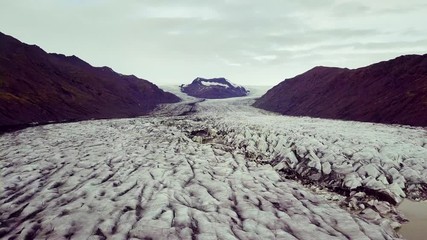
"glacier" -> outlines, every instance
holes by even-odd
[[[427,131],[423,128],[282,116],[251,107],[255,96],[216,100],[205,100],[188,97],[181,103],[163,105],[149,116],[130,119],[99,120],[39,126],[0,135],[0,237],[24,239],[201,239],[398,239],[402,237],[395,231],[406,219],[395,207],[405,198],[426,199],[427,181]]]

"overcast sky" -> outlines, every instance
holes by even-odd
[[[187,83],[198,77],[225,77],[233,82],[245,85],[274,85],[285,79],[302,73],[317,65],[356,68],[405,54],[427,54],[427,2],[423,0],[281,0],[117,0],[0,0],[0,31],[13,36],[24,42],[38,45],[47,51],[77,56],[95,66],[108,66],[121,73],[135,75],[160,85]]]

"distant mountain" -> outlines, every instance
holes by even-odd
[[[119,74],[107,67],[94,67],[75,56],[68,57],[60,54],[48,54],[37,46],[25,44],[7,35],[0,33],[0,129],[36,122],[40,123],[83,120],[89,119],[131,117],[147,114],[159,104],[164,103],[177,102],[181,100],[173,94],[165,92],[152,83],[133,76],[127,76]]]
[[[249,93],[244,87],[233,84],[224,78],[215,78],[209,79],[201,78],[197,78],[190,84],[181,86],[181,91],[191,96],[200,98],[217,99],[223,98],[240,97],[245,96]]]
[[[378,63],[365,67],[353,70],[340,68],[322,67],[316,67],[302,74],[291,79],[287,79],[268,91],[265,95],[255,102],[254,106],[263,109],[293,116],[306,116],[324,118],[361,121],[392,124],[401,124],[417,126],[427,126],[427,55],[409,55],[399,57],[395,59]]]

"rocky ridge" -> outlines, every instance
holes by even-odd
[[[225,98],[240,97],[245,96],[249,93],[244,87],[236,85],[224,78],[215,78],[209,79],[201,78],[197,78],[190,84],[181,86],[181,91],[191,96],[199,98],[216,99]]]
[[[37,46],[25,44],[10,36],[0,33],[0,130],[45,123],[75,121],[91,119],[132,117],[149,114],[158,104],[176,102],[181,101],[175,95],[165,92],[152,83],[133,76],[122,75],[107,67],[94,67],[75,56],[68,57],[61,54],[48,54]]]
[[[394,124],[400,124],[416,126],[427,126],[427,78],[427,55],[408,55],[356,69],[324,67],[316,67],[300,75],[282,82],[270,90],[254,103],[256,107],[290,116],[305,116],[323,118]]]

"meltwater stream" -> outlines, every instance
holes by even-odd
[[[412,240],[423,240],[427,239],[427,201],[423,201],[417,202],[415,201],[405,200],[400,204],[399,208],[409,220],[409,223],[403,224],[399,232],[405,239]]]

